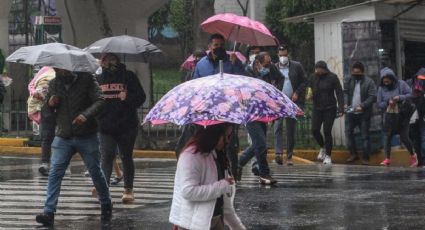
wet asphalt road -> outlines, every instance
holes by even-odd
[[[421,229],[425,229],[425,169],[395,168],[336,165],[331,166],[313,165],[278,166],[271,162],[271,167],[275,177],[279,182],[276,186],[268,187],[258,185],[257,180],[246,167],[242,181],[238,186],[235,204],[238,214],[248,229]],[[80,161],[73,161],[70,174],[67,174],[62,191],[55,223],[55,229],[171,229],[168,219],[172,190],[173,173],[175,169],[175,160],[138,160],[135,187],[137,202],[131,206],[120,205],[121,187],[111,187],[115,204],[113,222],[100,224],[96,199],[90,199],[89,192],[91,187],[90,180],[82,175],[84,168]],[[34,219],[34,214],[41,210],[44,199],[45,178],[40,177],[37,172],[38,160],[30,157],[0,157],[0,229],[30,229],[39,228]]]

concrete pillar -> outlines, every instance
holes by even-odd
[[[3,54],[6,58],[9,54],[9,13],[12,5],[12,1],[10,0],[5,0],[0,2],[0,48],[3,52]],[[8,91],[4,98],[3,103],[3,111],[7,111],[10,110],[11,94],[9,89],[8,87]],[[1,124],[5,127],[3,128],[10,129],[10,113],[6,112],[2,114],[2,120],[3,124]]]
[[[103,0],[103,9],[99,10],[94,1],[78,0],[64,0],[57,2],[58,15],[62,17],[63,23],[63,37],[64,43],[72,44],[78,47],[83,48],[96,41],[104,37],[105,21],[109,24],[113,36],[126,34],[137,37],[148,40],[148,20],[149,16],[170,0],[147,0],[143,1],[135,0],[118,1],[114,0]],[[126,63],[129,69],[134,71],[138,75],[147,95],[150,95],[150,77],[149,65],[142,63]],[[149,105],[147,100],[146,106]]]

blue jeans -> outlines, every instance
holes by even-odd
[[[276,155],[282,154],[283,152],[283,123],[284,119],[286,123],[286,136],[287,134],[286,141],[286,149],[287,157],[288,159],[292,159],[294,147],[295,145],[295,135],[297,124],[297,120],[293,118],[281,118],[277,120],[276,120],[274,125],[275,143],[275,151]]]
[[[101,204],[111,204],[111,198],[106,180],[100,166],[100,157],[98,140],[96,134],[88,137],[75,137],[70,139],[66,139],[56,136],[53,141],[52,146],[52,150],[51,165],[48,180],[47,195],[44,208],[44,212],[55,212],[60,192],[61,183],[74,152],[79,152],[87,169],[88,169],[99,198]]]
[[[248,132],[251,138],[252,142],[251,146],[248,147],[239,158],[239,166],[242,167],[247,164],[249,160],[251,160],[255,156],[258,163],[260,176],[265,176],[270,175],[270,170],[268,166],[267,157],[266,135],[267,129],[267,124],[260,122],[249,122],[246,126]]]

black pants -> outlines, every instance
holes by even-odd
[[[327,155],[331,156],[332,147],[333,149],[333,144],[332,133],[331,133],[334,121],[336,117],[336,108],[331,108],[333,109],[323,110],[317,110],[313,109],[312,118],[312,131],[313,137],[314,137],[321,148],[325,148]],[[324,139],[321,133],[321,129],[323,123],[324,137]]]
[[[100,148],[101,158],[101,166],[103,171],[105,175],[106,180],[109,184],[112,171],[113,161],[117,153],[117,148],[122,162],[123,170],[124,184],[124,188],[133,189],[134,173],[135,173],[133,157],[133,150],[138,131],[137,126],[135,128],[131,129],[122,134],[114,135],[102,133],[99,133]]]
[[[43,116],[43,112],[41,118],[41,163],[45,163],[49,164],[50,163],[51,151],[51,145],[55,136],[55,130],[56,124],[55,117],[53,116]]]
[[[398,133],[400,135],[400,139],[408,151],[410,155],[414,154],[412,141],[409,137],[409,124],[410,118],[400,118],[400,123],[398,127],[397,125],[397,129],[391,130],[384,132],[384,149],[385,157],[389,159],[390,158],[391,148],[391,141],[392,137]],[[385,117],[384,120],[385,122]]]
[[[418,161],[418,165],[420,165],[420,166],[424,164],[424,157],[425,153],[422,152],[421,145],[421,129],[422,125],[420,121],[419,120],[413,124],[410,124],[409,131],[409,136],[412,141],[413,145],[413,147],[417,155]]]
[[[362,114],[357,114],[349,113],[351,114],[347,114],[348,123],[347,138],[348,148],[352,156],[353,155],[357,155],[357,151],[355,138],[354,131],[356,127],[359,127],[362,138],[363,154],[363,160],[369,160],[370,148],[371,150],[370,141],[369,131],[370,125],[370,117],[368,114],[360,113]]]

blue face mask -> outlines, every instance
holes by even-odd
[[[268,68],[261,68],[259,71],[260,76],[262,77],[270,73],[270,69]]]

